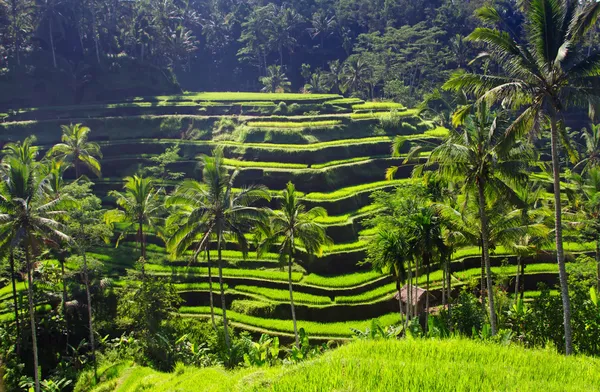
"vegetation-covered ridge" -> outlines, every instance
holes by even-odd
[[[125,363],[102,367],[101,375],[102,383],[90,391],[103,391],[109,388],[119,392],[135,391],[142,387],[156,391],[166,391],[176,389],[183,391],[285,391],[352,390],[385,391],[399,389],[410,391],[445,391],[449,390],[470,391],[475,390],[568,391],[595,390],[600,382],[600,363],[595,359],[584,357],[565,358],[550,350],[527,350],[512,346],[505,347],[461,339],[443,340],[417,340],[399,341],[356,341],[303,364],[262,369],[251,368],[229,371],[219,368],[179,368],[173,373],[161,373],[154,370]]]

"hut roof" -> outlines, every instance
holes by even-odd
[[[412,286],[412,301],[413,305],[417,305],[421,300],[421,299],[425,297],[427,290],[424,289],[417,286]],[[409,291],[408,285],[405,285],[400,292],[396,292],[394,297],[397,301],[400,297],[400,300],[406,304]]]

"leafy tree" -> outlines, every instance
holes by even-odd
[[[356,56],[349,59],[343,66],[341,76],[343,91],[348,91],[359,94],[362,92],[367,85],[367,82],[372,75],[373,70],[367,62],[359,57]]]
[[[267,76],[259,78],[261,82],[264,86],[261,91],[269,93],[284,92],[289,92],[291,84],[288,79],[280,65],[270,65],[267,70]]]
[[[156,188],[154,184],[154,179],[135,175],[134,176],[125,178],[124,192],[112,191],[108,194],[116,199],[116,203],[120,209],[110,210],[105,215],[106,222],[111,226],[115,223],[125,223],[126,225],[122,229],[121,239],[126,233],[127,229],[137,226],[137,240],[140,245],[141,258],[146,259],[146,239],[144,227],[156,228],[157,224],[162,208],[161,197],[160,199],[161,190]]]
[[[433,150],[425,166],[437,166],[437,170],[441,176],[449,181],[461,184],[464,192],[468,194],[474,193],[477,201],[482,243],[482,255],[486,270],[488,298],[490,310],[490,319],[493,335],[497,331],[489,253],[490,247],[490,227],[488,218],[490,197],[515,197],[513,186],[519,183],[524,183],[527,179],[527,175],[524,171],[532,155],[525,146],[518,144],[511,146],[511,140],[505,137],[506,121],[500,116],[496,115],[488,110],[485,105],[481,105],[475,114],[467,117],[463,127],[452,131],[448,139],[441,145]]]
[[[316,207],[307,211],[303,203],[299,200],[299,196],[294,185],[289,181],[282,194],[281,209],[276,211],[268,210],[269,219],[266,239],[259,245],[259,253],[269,250],[271,246],[281,242],[279,246],[280,263],[284,265],[287,259],[290,302],[296,345],[299,349],[300,342],[298,332],[293,295],[292,272],[292,264],[297,257],[298,245],[308,255],[320,254],[324,246],[331,242],[323,226],[316,222],[318,218],[326,216],[326,211],[321,207]]]
[[[63,133],[61,139],[62,143],[54,145],[48,152],[48,156],[67,162],[72,163],[75,169],[76,178],[80,178],[81,168],[82,164],[100,177],[101,175],[100,164],[97,159],[102,157],[99,145],[96,143],[87,141],[91,129],[80,124],[62,125],[61,127]]]
[[[24,163],[14,158],[11,158],[4,162],[8,165],[6,175],[0,183],[0,231],[11,238],[11,246],[18,246],[22,248],[25,254],[28,284],[29,314],[31,327],[34,369],[35,388],[36,392],[40,390],[37,338],[35,315],[33,278],[34,258],[39,251],[44,239],[53,238],[64,241],[70,241],[69,237],[62,231],[62,226],[54,219],[62,213],[56,209],[61,202],[61,198],[48,199],[44,191],[45,181],[31,164]]]
[[[562,237],[562,226],[559,143],[564,124],[559,120],[562,113],[571,106],[583,103],[596,103],[600,97],[597,86],[600,81],[600,58],[597,53],[586,54],[582,49],[582,42],[586,34],[597,21],[600,3],[594,2],[577,2],[565,0],[528,0],[522,2],[523,11],[528,23],[523,36],[516,36],[509,30],[504,31],[491,28],[477,28],[467,37],[470,41],[482,43],[487,47],[486,56],[497,64],[499,72],[489,72],[485,74],[462,72],[453,75],[445,85],[447,89],[462,90],[474,94],[482,100],[490,103],[502,102],[519,111],[519,115],[506,131],[514,138],[537,129],[546,124],[550,126],[553,172],[555,221],[555,238],[563,305],[566,354],[572,354],[573,348],[570,321],[570,307]],[[486,7],[477,12],[484,22],[494,25],[503,23],[502,15],[494,7]]]
[[[220,147],[213,151],[213,156],[202,156],[201,160],[202,172],[202,182],[205,188],[203,192],[203,198],[199,200],[199,208],[203,211],[207,224],[206,234],[207,238],[216,237],[222,312],[226,346],[230,349],[230,340],[228,327],[222,269],[223,268],[222,251],[226,244],[226,236],[233,237],[244,254],[248,252],[248,241],[244,233],[248,231],[254,223],[259,222],[263,214],[260,209],[252,206],[256,202],[263,199],[270,200],[270,195],[265,187],[259,186],[254,186],[237,191],[233,191],[233,183],[237,173],[229,174],[223,163],[223,151]]]

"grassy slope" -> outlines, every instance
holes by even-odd
[[[600,391],[600,360],[586,357],[565,357],[548,350],[528,350],[518,347],[509,347],[461,339],[441,340],[380,341],[357,341],[328,353],[317,359],[297,365],[262,369],[250,368],[230,372],[219,368],[196,369],[187,367],[184,372],[167,374],[140,367],[127,368],[122,366],[117,377],[101,385],[95,391],[113,390],[123,392],[144,390],[161,391],[337,391],[493,391]]]

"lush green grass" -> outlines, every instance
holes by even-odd
[[[253,278],[258,279],[278,281],[287,281],[288,277],[287,272],[276,270],[258,270],[230,268],[223,268],[223,276],[228,277]],[[165,275],[173,274],[183,276],[187,275],[198,276],[208,276],[208,269],[203,267],[174,267],[158,265],[146,264],[146,270],[150,273]],[[298,272],[293,272],[292,276],[292,280],[297,282],[300,281],[303,275]],[[217,274],[217,269],[213,267],[213,274]]]
[[[367,215],[375,213],[377,211],[381,210],[381,206],[374,204],[370,204],[358,210],[348,214],[331,216],[321,217],[317,218],[316,221],[324,225],[336,225],[345,224],[349,223],[349,221],[358,217]]]
[[[378,119],[385,116],[389,116],[391,112],[373,112],[371,113],[352,113],[350,117],[354,120],[374,119]],[[414,116],[418,114],[418,109],[408,109],[398,112],[394,112],[393,116],[398,118]]]
[[[307,333],[311,336],[344,337],[348,337],[352,336],[351,328],[366,329],[371,325],[371,320],[361,321],[353,321],[329,323],[323,323],[308,321],[298,320],[298,328],[304,328]],[[247,315],[228,310],[227,315],[230,321],[271,331],[287,333],[293,333],[293,327],[292,320],[271,319],[266,319]],[[191,315],[205,315],[210,314],[210,307],[180,307],[180,313]],[[399,315],[396,313],[391,313],[380,317],[378,319],[382,325],[391,325],[399,322]],[[216,314],[221,314],[219,309]]]
[[[272,289],[253,286],[239,285],[235,286],[235,290],[240,292],[262,296],[270,300],[281,302],[289,302],[289,290]],[[332,304],[330,297],[319,296],[295,291],[293,295],[295,303],[299,303],[311,305],[325,305]]]
[[[428,136],[435,137],[444,138],[448,136],[449,136],[449,130],[446,128],[442,127],[438,127],[433,129],[425,131],[424,134]]]
[[[356,111],[361,110],[390,110],[395,109],[400,110],[405,109],[404,105],[394,102],[364,102],[366,103],[357,104],[352,106],[352,109]]]
[[[595,249],[595,243],[591,242],[584,243],[566,242],[565,241],[564,246],[565,251],[570,252],[581,252],[590,251]],[[460,259],[466,257],[470,257],[477,256],[481,255],[481,248],[474,246],[469,246],[457,250],[453,255],[453,259]],[[502,246],[497,246],[493,251],[492,255],[510,255],[511,251],[506,249]],[[550,246],[545,250],[552,250],[554,247]]]
[[[389,284],[381,286],[375,289],[358,295],[350,296],[341,296],[335,298],[336,303],[341,304],[348,304],[365,303],[389,297],[396,292],[396,283],[389,283]]]
[[[182,95],[159,96],[153,97],[158,100],[163,101],[181,99],[188,99],[196,101],[215,101],[219,102],[236,101],[253,101],[257,102],[262,101],[291,101],[330,100],[343,98],[339,95],[331,94],[307,94],[285,93],[267,93],[245,92],[187,92]],[[138,99],[144,100],[144,97]]]
[[[301,282],[303,284],[318,286],[322,287],[339,288],[354,287],[371,282],[382,277],[382,275],[375,271],[369,271],[367,272],[360,272],[352,274],[333,276],[322,276],[314,274],[307,275]]]
[[[342,124],[342,120],[328,120],[326,121],[318,121],[296,122],[289,122],[267,121],[256,121],[248,122],[247,125],[251,127],[260,128],[273,128],[294,129],[317,128],[330,127]]]
[[[223,161],[223,165],[244,168],[244,167],[249,168],[268,168],[291,169],[305,169],[309,166],[305,164],[284,163],[274,162],[261,162],[249,161],[230,159],[225,158]]]
[[[595,358],[580,356],[566,357],[550,350],[532,350],[514,346],[506,346],[464,339],[432,340],[409,340],[356,341],[325,354],[319,358],[296,365],[270,368],[246,368],[234,371],[227,371],[221,368],[187,368],[182,372],[168,374],[141,367],[127,369],[119,368],[119,378],[101,385],[95,392],[111,390],[122,392],[149,390],[158,392],[175,390],[183,392],[200,391],[224,392],[271,391],[275,392],[358,391],[380,392],[399,391],[422,391],[435,392],[458,391],[487,391],[554,392],[597,391],[600,384],[600,361]]]
[[[352,196],[359,192],[372,191],[379,189],[383,189],[396,186],[410,182],[410,179],[398,179],[400,180],[386,181],[381,181],[344,188],[331,192],[324,193],[320,192],[315,192],[305,195],[305,199],[313,201],[325,201],[341,199]]]
[[[353,104],[360,104],[365,102],[362,99],[358,98],[339,98],[341,99],[336,99],[329,101],[328,102],[328,103],[336,105]]]

